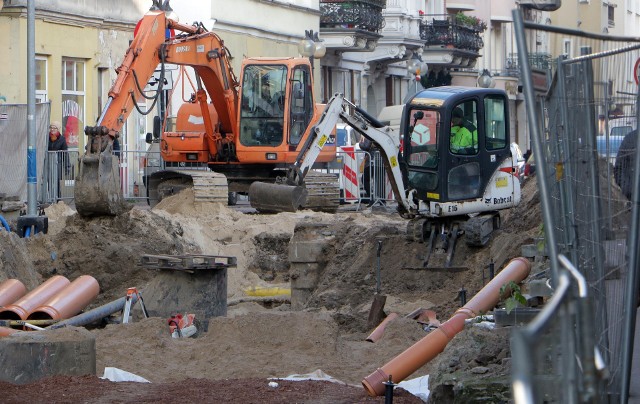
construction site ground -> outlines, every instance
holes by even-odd
[[[407,222],[389,207],[332,213],[305,212],[270,214],[243,213],[217,203],[195,203],[189,190],[166,199],[152,209],[137,206],[117,217],[82,218],[64,202],[46,208],[50,232],[23,239],[4,231],[0,232],[0,281],[15,277],[31,289],[54,274],[62,274],[71,280],[88,273],[100,283],[100,294],[87,310],[123,297],[129,287],[156,294],[172,290],[167,298],[189,304],[199,298],[188,288],[156,281],[161,276],[170,278],[172,274],[143,268],[138,264],[143,255],[207,254],[237,257],[237,267],[227,269],[227,316],[210,318],[207,329],[195,338],[171,339],[166,317],[140,318],[140,311],[135,306],[133,323],[88,326],[96,341],[97,376],[71,377],[59,376],[20,386],[1,382],[2,402],[228,402],[232,403],[321,402],[333,403],[384,402],[384,397],[368,397],[361,384],[362,379],[427,335],[422,325],[404,316],[420,307],[434,311],[440,321],[447,321],[460,305],[459,291],[465,289],[469,300],[488,280],[488,264],[493,261],[498,272],[508,261],[521,255],[521,247],[542,234],[536,179],[525,181],[521,205],[502,213],[502,225],[485,248],[472,248],[460,241],[454,259],[455,270],[419,270],[426,245],[408,240],[406,234]],[[410,379],[430,374],[430,385],[440,375],[473,370],[475,379],[509,379],[509,328],[488,330],[472,326],[455,337],[440,356],[411,375]],[[257,288],[290,288],[288,247],[297,224],[317,223],[330,246],[325,251],[326,267],[304,310],[293,310],[286,300],[248,296]],[[380,259],[380,293],[386,297],[385,314],[397,313],[400,318],[389,323],[381,340],[373,344],[364,340],[373,331],[366,322],[376,289],[377,241],[382,240]],[[100,379],[106,366],[118,368],[148,379],[151,383],[113,382]],[[269,387],[269,379],[311,373],[318,369],[339,381],[278,381],[278,387]],[[422,399],[398,389],[393,400],[399,403],[419,403]],[[533,262],[532,274],[544,269],[542,262]]]

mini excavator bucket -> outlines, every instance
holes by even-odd
[[[249,199],[251,206],[259,211],[270,212],[295,212],[303,207],[307,201],[308,193],[306,187],[273,183],[257,182],[252,183],[249,189]]]
[[[116,215],[122,212],[125,207],[122,191],[120,186],[119,163],[118,157],[113,155],[109,146],[103,152],[97,153],[86,152],[79,160],[79,172],[75,181],[74,194],[75,203],[77,212],[82,216]]]

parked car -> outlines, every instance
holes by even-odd
[[[626,117],[614,118],[609,121],[609,138],[605,134],[597,136],[597,149],[599,157],[608,158],[613,164],[615,161],[615,157],[622,141],[627,134],[637,128],[636,118],[628,116]],[[609,154],[607,155],[607,150]]]
[[[519,179],[521,184],[522,184],[525,178],[525,169],[526,161],[520,148],[518,144],[513,141],[510,146],[512,154],[512,156],[515,156],[514,166],[516,167],[516,171],[515,176]]]

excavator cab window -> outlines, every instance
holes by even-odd
[[[500,149],[504,149],[507,145],[507,136],[506,121],[505,100],[502,98],[485,97],[484,101],[486,133],[485,131],[487,150],[491,151]]]
[[[290,110],[290,126],[289,141],[290,145],[295,146],[300,142],[313,115],[313,111],[314,105],[310,89],[311,85],[310,73],[307,66],[302,65],[294,68],[292,76],[292,86]]]
[[[240,125],[240,142],[246,146],[279,146],[283,140],[284,117],[287,69],[285,65],[249,65],[245,68],[243,80]]]
[[[451,117],[450,150],[452,154],[472,155],[478,153],[477,104],[476,100],[470,100],[459,104],[452,109]]]
[[[408,176],[408,180],[411,187],[416,189],[422,195],[426,195],[427,193],[436,189],[438,185],[438,177],[437,172],[439,161],[437,153],[438,145],[438,130],[441,119],[440,113],[436,110],[413,109],[409,111],[410,124],[408,134],[409,139],[405,139],[405,152],[409,167]]]

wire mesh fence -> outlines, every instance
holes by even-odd
[[[557,287],[563,270],[555,257],[563,253],[585,278],[589,288],[590,313],[574,314],[576,299],[568,298],[547,321],[552,332],[527,348],[528,352],[514,352],[514,363],[528,356],[536,363],[545,363],[537,371],[552,378],[532,378],[533,390],[545,393],[535,398],[536,402],[581,402],[586,398],[600,402],[623,400],[629,385],[630,357],[637,291],[636,276],[638,225],[632,190],[637,171],[634,160],[636,144],[631,154],[622,141],[636,129],[638,89],[635,64],[640,57],[640,43],[633,43],[631,39],[592,34],[523,22],[519,14],[514,14],[522,78],[531,127],[532,141],[542,205],[546,240],[551,262],[551,283]],[[590,387],[585,381],[585,360],[593,361],[593,357],[585,358],[580,347],[589,342],[587,337],[591,337],[607,368],[606,377],[597,387],[597,392],[590,396]],[[560,55],[544,70],[537,69],[526,62],[530,53]],[[583,321],[586,315],[594,322],[592,335],[587,336]]]
[[[327,171],[336,175],[340,184],[342,204],[352,204],[358,209],[368,206],[393,201],[394,197],[379,151],[370,153],[360,150],[337,151],[336,163]],[[78,165],[79,151],[48,151],[45,160],[44,172],[40,187],[38,200],[42,203],[52,204],[58,201],[72,202],[74,198],[74,188]],[[120,180],[124,198],[131,201],[144,201],[148,199],[146,177],[157,171],[167,168],[168,164],[163,161],[159,152],[130,150],[117,152],[120,175]],[[172,168],[183,170],[207,170],[208,166],[200,164],[191,166],[181,165]]]

